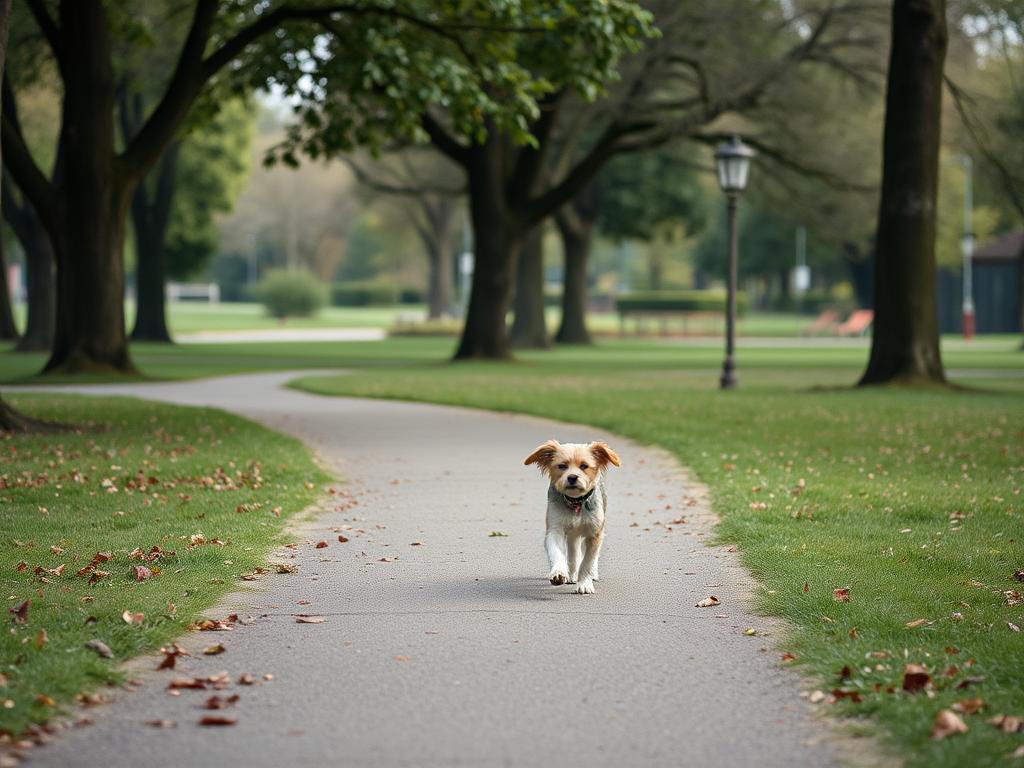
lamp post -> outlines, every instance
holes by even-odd
[[[972,158],[965,153],[962,157],[965,170],[964,225],[964,232],[961,243],[963,264],[962,331],[963,337],[968,340],[973,339],[975,332],[975,309],[973,299],[972,262],[974,246],[974,238],[972,222],[973,195],[972,166]]]
[[[734,136],[730,141],[720,146],[715,153],[718,181],[727,198],[728,239],[729,243],[726,321],[726,354],[720,380],[720,389],[731,389],[736,387],[734,352],[735,342],[736,299],[738,264],[738,249],[736,219],[738,197],[746,187],[753,150],[742,143],[738,136]]]

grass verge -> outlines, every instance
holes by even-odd
[[[266,555],[290,516],[311,504],[327,479],[303,444],[241,418],[212,409],[186,408],[122,398],[92,398],[58,395],[14,395],[4,392],[14,406],[32,414],[82,426],[79,432],[57,435],[0,437],[0,522],[0,580],[9,610],[29,601],[25,622],[5,611],[7,630],[0,637],[0,732],[18,733],[31,723],[48,719],[78,696],[104,683],[119,682],[118,663],[176,637],[222,595],[239,587],[238,577],[266,564]],[[114,654],[109,660],[84,646],[88,641],[101,640]],[[164,555],[147,561],[129,556],[137,548],[148,554],[155,545]],[[96,564],[93,572],[77,575],[98,553],[109,553],[110,559]],[[133,569],[140,565],[154,574],[138,582]],[[124,619],[125,612],[143,615],[137,624]]]
[[[718,393],[701,349],[688,370],[648,346],[607,346],[540,354],[522,365],[408,365],[345,376],[303,379],[293,386],[314,393],[418,400],[525,413],[594,425],[671,450],[711,488],[714,508],[722,515],[719,539],[737,544],[744,561],[764,587],[758,598],[764,611],[788,619],[791,630],[780,644],[826,693],[836,690],[858,694],[830,704],[833,711],[864,718],[914,766],[1007,765],[1007,756],[1024,743],[1024,734],[1005,734],[985,721],[991,715],[1024,715],[1024,688],[1020,681],[1024,641],[1024,609],[1005,593],[1024,590],[1012,575],[1024,566],[1024,378],[992,379],[1001,391],[809,390],[811,384],[848,385],[854,381],[863,359],[851,363],[847,350],[766,350],[762,360],[754,349],[742,354],[741,391]],[[965,717],[969,731],[938,742],[929,738],[936,712],[960,700],[982,698],[981,712]],[[1020,368],[1021,360],[1012,354],[954,352],[949,367]],[[931,680],[927,690],[914,694],[900,690],[907,663],[924,664]],[[833,590],[849,588],[850,602],[837,602]]]

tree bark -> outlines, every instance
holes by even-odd
[[[510,337],[510,344],[516,348],[546,349],[550,346],[545,319],[543,246],[543,224],[533,228],[522,238],[516,260],[516,273],[515,296],[513,305],[514,317]]]
[[[55,317],[55,287],[54,256],[49,237],[31,203],[22,195],[16,195],[14,186],[8,173],[4,172],[1,192],[3,214],[18,240],[25,254],[27,297],[27,318],[25,330],[14,350],[21,352],[38,352],[50,350],[53,341]]]
[[[427,295],[428,319],[437,320],[450,315],[454,297],[453,274],[452,231],[454,203],[450,198],[431,199],[425,196],[419,201],[425,223],[417,221],[416,226],[428,258],[428,290]]]
[[[4,256],[2,240],[0,240],[0,340],[9,341],[16,340],[20,337],[14,320],[10,294],[10,287],[8,283],[7,266]]]
[[[180,150],[180,141],[175,141],[168,147],[157,166],[154,189],[150,190],[145,182],[139,184],[132,197],[131,214],[135,235],[137,262],[136,283],[136,317],[131,336],[132,340],[172,343],[166,320],[166,275],[164,249],[176,182],[177,161]]]
[[[565,268],[563,286],[561,323],[554,340],[560,344],[592,344],[592,339],[586,326],[587,296],[587,273],[595,220],[578,215],[574,216],[560,213],[556,218],[563,245]]]
[[[519,235],[512,223],[505,199],[505,179],[502,172],[504,148],[500,136],[491,130],[485,142],[470,149],[466,165],[469,187],[471,216],[474,235],[474,273],[462,337],[454,356],[455,360],[478,359],[504,359],[510,356],[506,317],[512,284],[513,256],[518,245]]]
[[[936,203],[944,61],[947,43],[945,0],[895,0],[892,17],[892,42],[889,65],[883,150],[883,172],[875,271],[874,318],[870,359],[860,385],[894,382],[911,383],[945,383],[940,351],[935,295],[935,257]]]

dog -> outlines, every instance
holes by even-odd
[[[524,461],[525,465],[537,464],[550,480],[547,497],[545,545],[550,565],[548,578],[552,585],[575,584],[574,593],[592,595],[595,591],[594,582],[599,580],[599,557],[603,539],[607,507],[607,496],[604,483],[604,474],[609,465],[621,466],[620,458],[605,442],[597,441],[588,444],[562,443],[550,439],[532,452]]]

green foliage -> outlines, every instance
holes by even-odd
[[[0,583],[12,606],[29,599],[28,623],[15,625],[5,613],[5,630],[0,636],[0,671],[6,678],[0,698],[13,704],[0,708],[0,732],[18,733],[33,720],[51,718],[55,711],[37,701],[37,695],[51,696],[61,706],[73,706],[75,696],[99,685],[124,680],[120,665],[132,656],[155,650],[179,634],[222,596],[238,588],[241,575],[263,566],[287,519],[313,502],[326,477],[303,444],[246,420],[211,409],[185,408],[132,399],[14,394],[11,404],[33,415],[81,425],[81,430],[59,436],[22,436],[9,443],[3,471],[7,483],[0,502],[5,535],[0,543]],[[132,579],[130,553],[138,547],[148,552],[153,545],[172,555],[144,565],[160,572],[142,583]],[[110,574],[91,586],[87,576],[75,575],[98,552],[110,552],[113,558],[99,567]],[[115,658],[107,660],[84,647],[93,638],[108,644]],[[194,533],[225,542],[224,546],[189,544]],[[129,625],[121,618],[124,610],[145,614],[140,626]],[[32,571],[37,565],[54,570],[63,564],[64,572],[41,579]],[[228,481],[211,485],[202,479],[226,471]],[[260,505],[241,515],[236,510],[240,504]],[[148,492],[137,487],[137,471],[146,485]],[[41,630],[46,630],[46,643],[36,642]],[[15,565],[23,560],[29,566],[20,572]]]
[[[296,23],[292,34],[267,38],[258,49],[253,85],[263,85],[266,73],[291,96],[301,99],[300,120],[269,159],[295,165],[300,149],[313,158],[335,155],[360,145],[378,147],[395,140],[426,141],[420,119],[429,107],[442,107],[455,134],[470,142],[482,140],[489,124],[523,144],[533,143],[528,124],[539,114],[537,98],[567,87],[591,100],[602,94],[606,83],[615,78],[620,57],[638,48],[642,39],[655,34],[650,14],[632,0],[412,0],[399,4],[383,0],[363,4],[360,13],[340,14],[329,25],[332,35],[322,36],[323,28]],[[317,46],[309,46],[317,33],[321,35]]]
[[[723,312],[726,304],[726,295],[724,291],[707,290],[674,291],[660,290],[636,292],[620,295],[616,300],[616,309],[621,314],[644,312]],[[748,303],[746,294],[741,291],[736,294],[737,312],[741,314],[746,311]]]
[[[400,302],[401,294],[399,287],[393,284],[374,281],[349,281],[332,285],[331,302],[334,306],[351,307],[392,306]]]
[[[168,276],[173,279],[186,279],[196,274],[216,251],[219,243],[219,231],[216,216],[231,210],[248,174],[254,116],[249,105],[240,99],[227,101],[205,124],[199,125],[184,139],[177,164],[175,192],[164,250],[164,258]]]
[[[295,270],[271,270],[253,288],[253,296],[264,305],[271,316],[282,319],[292,316],[303,317],[313,315],[327,302],[327,288],[311,273]]]

